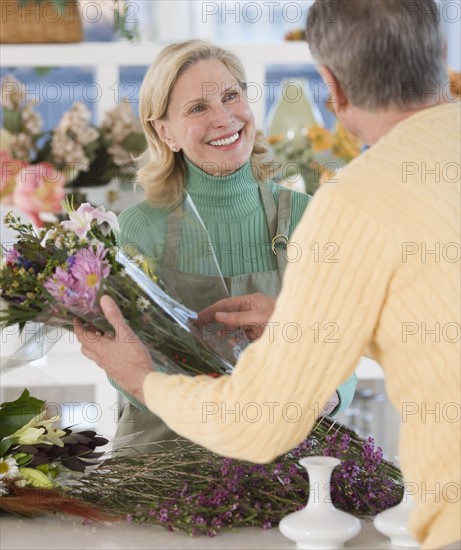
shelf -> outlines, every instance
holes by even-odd
[[[114,106],[113,86],[120,81],[120,66],[148,66],[167,44],[158,42],[135,44],[124,42],[92,43],[83,42],[76,44],[22,44],[16,45],[6,44],[0,45],[0,55],[3,67],[35,67],[80,66],[93,68],[95,72],[94,78],[101,92],[96,105],[97,120],[101,120],[104,113]],[[265,43],[248,43],[228,44],[222,45],[236,54],[244,65],[252,107],[257,125],[262,128],[265,120],[265,98],[269,88],[266,84],[266,70],[269,65],[280,64],[289,66],[313,63],[307,44],[303,41],[295,42]]]
[[[167,44],[155,42],[138,44],[132,44],[125,42],[117,42],[95,43],[84,42],[76,44],[0,44],[0,53],[3,66],[25,67],[46,66],[87,66],[94,67],[105,64],[115,64],[119,66],[130,66],[149,65],[157,55]],[[260,63],[264,65],[275,64],[290,64],[313,63],[307,44],[303,41],[298,42],[226,44],[222,46],[238,55],[244,64]]]

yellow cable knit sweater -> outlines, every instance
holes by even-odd
[[[337,386],[351,375],[361,355],[367,353],[381,364],[385,372],[389,398],[401,414],[400,461],[416,506],[410,521],[411,530],[426,549],[435,549],[461,539],[460,342],[460,223],[460,103],[430,107],[400,122],[384,137],[341,172],[338,183],[325,184],[315,196],[292,238],[302,251],[290,265],[271,322],[260,340],[247,348],[232,375],[215,380],[206,376],[192,378],[152,373],[145,378],[143,390],[148,407],[163,418],[174,431],[221,454],[256,462],[267,462],[299,443],[312,427],[318,411]]]

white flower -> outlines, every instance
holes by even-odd
[[[23,488],[27,486],[27,482],[26,481],[23,477],[19,477],[14,483],[15,486],[21,488]]]
[[[12,457],[5,459],[0,457],[0,480],[7,479],[13,479],[20,476],[18,466],[16,460]]]
[[[139,297],[136,302],[136,304],[140,311],[145,311],[150,307],[150,303],[149,302],[146,298],[142,297]]]
[[[69,220],[61,222],[62,226],[74,232],[80,239],[84,239],[91,228],[91,225],[94,219],[100,224],[104,223],[108,223],[113,230],[117,231],[121,231],[115,214],[110,211],[106,212],[104,206],[100,206],[96,208],[87,203],[83,203],[76,211],[68,211],[69,216]]]
[[[27,424],[9,436],[8,439],[12,439],[17,443],[24,445],[34,445],[39,443],[51,445],[56,445],[60,447],[65,446],[61,439],[66,433],[65,431],[53,428],[53,424],[61,419],[59,416],[55,416],[49,419],[46,418],[46,410],[30,420]]]
[[[7,484],[2,480],[0,480],[0,497],[3,496],[5,496],[9,494],[9,489]]]
[[[56,230],[52,229],[48,229],[50,230],[47,230],[40,243],[41,248],[42,247],[45,247],[49,239],[52,239],[56,237]]]

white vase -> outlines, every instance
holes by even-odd
[[[412,537],[408,531],[407,526],[409,516],[413,509],[414,505],[413,497],[407,493],[405,488],[402,500],[399,504],[380,513],[374,518],[374,525],[377,530],[391,539],[392,546],[403,548],[419,548],[419,544]]]
[[[332,457],[319,457],[308,457],[300,460],[300,465],[306,468],[309,476],[309,497],[307,505],[302,509],[287,516],[280,521],[279,528],[283,535],[291,540],[295,541],[298,549],[321,550],[330,550],[342,548],[345,542],[357,535],[361,528],[360,521],[351,515],[335,508],[331,502],[330,489],[330,480],[333,469],[340,464],[340,460]]]

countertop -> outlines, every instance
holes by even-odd
[[[147,549],[152,550],[169,548],[174,549],[240,549],[295,550],[296,545],[284,537],[276,527],[268,530],[257,528],[243,528],[236,530],[223,532],[215,537],[192,537],[180,532],[170,532],[160,527],[152,525],[141,525],[129,523],[103,524],[91,523],[83,526],[81,519],[53,515],[30,519],[23,519],[11,516],[0,517],[0,550],[60,550],[123,549]],[[361,533],[345,545],[345,549],[387,550],[396,548],[390,544],[389,539],[376,531],[371,521],[363,520]]]

